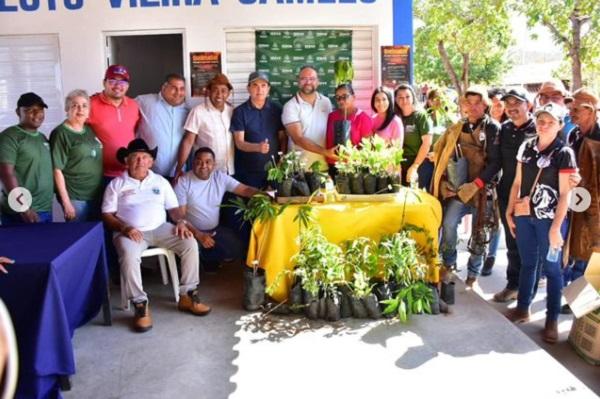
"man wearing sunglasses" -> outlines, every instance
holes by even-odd
[[[115,177],[120,176],[126,167],[116,161],[116,153],[119,148],[125,147],[134,139],[136,127],[140,118],[140,113],[138,105],[134,100],[126,96],[129,86],[130,76],[128,71],[123,65],[112,65],[107,68],[103,82],[103,91],[92,96],[90,100],[91,108],[88,123],[93,129],[103,146],[103,162],[104,188]]]

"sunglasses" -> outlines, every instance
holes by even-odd
[[[334,97],[336,101],[339,101],[346,100],[352,96],[349,94],[344,94],[342,95],[337,95]]]

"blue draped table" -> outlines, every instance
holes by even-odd
[[[9,274],[0,274],[0,296],[7,306],[14,324],[19,352],[19,379],[16,398],[60,398],[59,381],[75,373],[74,353],[71,341],[75,329],[93,319],[107,301],[107,272],[103,229],[101,223],[51,223],[8,227],[0,226],[0,256],[6,256],[15,260],[15,264],[7,266]],[[105,306],[105,323],[110,323],[110,309]]]

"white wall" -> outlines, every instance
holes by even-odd
[[[220,51],[225,53],[225,30],[236,28],[286,28],[375,26],[375,47],[393,44],[392,0],[377,0],[369,5],[357,0],[357,4],[279,4],[274,0],[261,4],[243,5],[240,1],[222,0],[218,6],[211,5],[211,1],[205,0],[198,6],[178,6],[147,8],[129,8],[130,0],[123,0],[121,9],[111,9],[109,0],[86,0],[82,9],[74,11],[65,10],[62,0],[56,0],[57,7],[56,11],[47,11],[48,1],[41,0],[40,10],[34,11],[0,12],[0,35],[33,34],[58,34],[63,80],[63,89],[65,93],[75,88],[83,88],[92,93],[100,90],[106,62],[104,35],[111,32],[137,31],[184,30],[185,75],[189,77],[189,51]],[[19,4],[18,0],[6,0],[7,5]],[[227,73],[227,64],[223,69]]]

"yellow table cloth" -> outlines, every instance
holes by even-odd
[[[364,236],[379,241],[382,236],[397,232],[405,225],[414,225],[424,228],[426,233],[413,233],[412,235],[419,245],[433,250],[437,259],[438,249],[438,235],[442,214],[440,202],[434,197],[421,190],[403,188],[390,202],[336,202],[321,204],[313,204],[313,213],[323,232],[329,241],[338,244],[346,240]],[[264,223],[257,222],[253,225],[246,264],[251,267],[253,260],[258,260],[258,265],[265,270],[267,288],[275,281],[283,270],[293,268],[290,258],[298,252],[298,244],[299,224],[293,220],[296,216],[300,205],[289,205],[279,216]],[[279,282],[271,296],[277,301],[283,301],[288,297],[290,278],[279,278]]]

